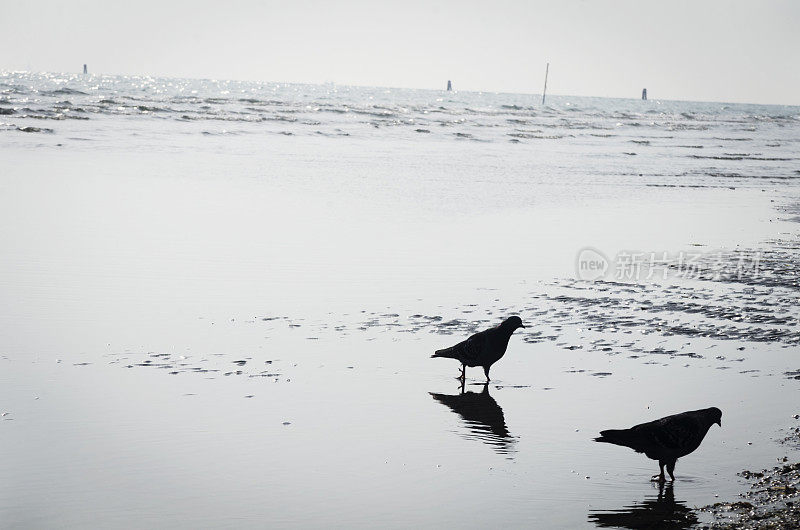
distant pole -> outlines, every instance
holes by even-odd
[[[87,74],[88,73],[87,64],[84,64],[83,67],[83,74]]]
[[[545,103],[546,91],[547,85],[547,81],[549,70],[549,63],[548,61],[546,68],[545,80],[544,85],[542,100],[542,105],[546,104]]]
[[[643,88],[642,93],[642,100],[647,100],[647,89],[645,88]]]
[[[448,80],[447,83],[447,91],[452,91],[452,85],[451,80]]]

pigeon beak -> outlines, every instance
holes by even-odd
[[[721,428],[721,419],[717,422],[716,422]]]

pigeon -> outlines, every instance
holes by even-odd
[[[508,318],[496,327],[476,333],[464,341],[448,348],[435,351],[431,358],[443,357],[455,359],[462,363],[461,375],[457,379],[465,380],[465,367],[483,366],[487,382],[490,381],[489,372],[491,365],[498,361],[505,353],[511,336],[517,328],[525,328],[519,316],[513,316]]]
[[[648,458],[659,461],[660,475],[655,475],[652,480],[664,483],[665,479],[664,470],[665,464],[672,481],[676,480],[673,473],[677,459],[693,452],[698,448],[711,426],[715,423],[721,427],[722,411],[715,407],[690,411],[669,416],[650,422],[637,425],[629,429],[600,431],[601,436],[594,440],[628,447],[645,454]]]

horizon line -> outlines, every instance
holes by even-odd
[[[418,90],[449,92],[444,89],[415,87],[368,85],[338,83],[334,81],[312,82],[288,81],[273,81],[246,79],[231,79],[208,77],[171,77],[159,75],[141,74],[97,73],[90,72],[86,74],[80,71],[56,72],[58,71],[12,70],[0,69],[0,74],[12,74],[16,73],[35,74],[50,74],[83,76],[136,77],[159,79],[172,79],[196,81],[223,81],[228,82],[295,85],[312,85],[317,86],[330,85],[354,88],[363,88],[401,90]],[[653,98],[649,98],[645,101],[659,102],[706,103],[728,105],[751,105],[785,107],[800,107],[800,104],[747,102],[743,101],[723,101]],[[542,93],[487,90],[472,90],[468,89],[460,90],[459,89],[448,91],[454,93],[482,94],[487,93],[501,95],[520,95],[541,97]],[[567,97],[630,100],[640,100],[639,97],[605,96],[573,94],[561,94],[549,93],[548,96],[563,98]]]

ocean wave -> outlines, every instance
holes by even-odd
[[[68,95],[88,95],[88,93],[78,90],[65,87],[54,90],[47,90],[40,92],[43,95],[49,96]]]
[[[525,132],[513,132],[511,133],[507,133],[507,135],[513,138],[522,139],[559,139],[565,137],[565,135],[549,135],[537,134]]]
[[[44,119],[61,120],[66,119],[66,116],[62,113],[46,109],[33,109],[28,107],[24,107],[19,114],[19,118],[28,118],[44,120]]]
[[[269,116],[262,118],[266,121],[273,121],[286,122],[293,123],[298,121],[297,117],[290,116],[272,115],[274,116]]]
[[[332,137],[338,137],[342,136],[346,137],[351,135],[350,134],[340,129],[337,129],[332,132],[326,132],[318,130],[314,133],[321,136]]]
[[[743,157],[732,156],[716,155],[710,155],[706,156],[702,155],[691,154],[689,155],[685,155],[689,158],[699,159],[720,160],[742,160]]]
[[[204,130],[200,133],[205,136],[235,136],[239,135],[243,133],[243,131],[230,131],[226,130],[218,131],[210,131]]]
[[[393,112],[387,110],[375,112],[375,111],[352,109],[351,110],[352,113],[360,115],[371,116],[381,118],[395,117],[397,114]]]
[[[581,120],[577,121],[563,120],[559,120],[559,126],[569,129],[576,130],[611,130],[612,127],[602,124],[584,121]],[[627,124],[626,125],[640,126],[635,122]]]
[[[776,163],[797,160],[795,133],[799,108],[733,104],[729,105],[682,102],[667,102],[646,106],[637,101],[553,96],[544,107],[540,104],[541,96],[459,92],[445,96],[439,91],[339,87],[334,91],[328,86],[165,79],[142,77],[103,77],[102,82],[71,76],[69,88],[62,85],[61,76],[15,73],[0,75],[0,115],[14,115],[14,119],[65,120],[112,116],[116,120],[147,118],[201,123],[205,121],[245,123],[248,133],[259,127],[271,134],[281,134],[276,128],[297,136],[319,134],[327,136],[385,134],[414,136],[448,130],[441,138],[514,142],[544,139],[559,140],[578,137],[617,157],[632,147],[629,143],[671,151],[673,156],[683,158],[691,153],[685,149],[705,149],[719,160],[754,160]],[[195,134],[215,126],[186,127]],[[655,138],[677,138],[672,146]],[[712,134],[690,134],[711,129]]]
[[[145,113],[152,112],[172,112],[172,109],[169,109],[158,107],[143,105],[138,105],[134,107],[140,111]]]
[[[720,178],[736,180],[794,180],[800,178],[800,176],[788,175],[745,175],[734,172],[706,172],[705,175],[716,178]]]
[[[669,130],[674,130],[678,131],[683,130],[694,130],[701,131],[708,130],[709,126],[701,124],[677,123],[672,123],[666,128]]]
[[[718,155],[714,156],[714,155],[705,156],[692,154],[693,155],[686,155],[691,158],[700,159],[725,160],[731,160],[735,161],[746,160],[769,161],[791,161],[796,159],[794,158],[772,157],[751,156],[745,155]]]
[[[31,133],[54,133],[54,130],[49,128],[44,128],[29,126],[23,127],[18,127],[15,129],[22,132]]]
[[[318,110],[322,112],[326,112],[340,114],[346,114],[350,112],[351,111],[347,107],[343,108],[335,107],[319,107]]]
[[[12,84],[8,84],[0,83],[0,93],[5,94],[28,94],[28,89],[24,85]]]

